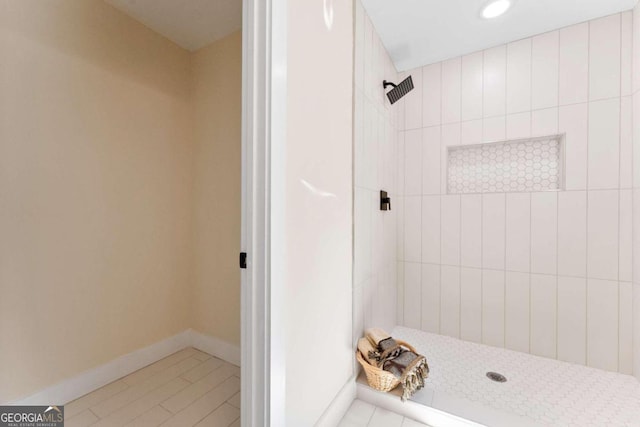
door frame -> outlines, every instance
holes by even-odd
[[[242,186],[241,251],[247,252],[247,264],[241,275],[241,418],[243,426],[285,426],[285,302],[283,288],[284,249],[280,239],[271,239],[271,235],[280,237],[284,228],[284,152],[286,137],[286,16],[287,0],[243,0],[242,153]]]

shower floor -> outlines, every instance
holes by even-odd
[[[454,421],[444,418],[448,413],[457,416],[456,425],[474,425],[463,420],[491,426],[640,426],[640,383],[634,377],[474,343],[403,327],[396,327],[391,335],[410,343],[429,360],[430,373],[426,386],[405,404],[400,403],[398,393],[390,394],[379,393],[369,388],[363,375],[358,380],[358,398],[432,425],[454,425]],[[485,376],[488,371],[498,372],[508,378],[506,383],[493,382]]]

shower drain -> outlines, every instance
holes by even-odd
[[[497,382],[503,383],[507,381],[507,378],[501,374],[494,372],[487,372],[486,375],[490,380]]]

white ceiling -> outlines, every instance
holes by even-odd
[[[242,0],[105,0],[105,1],[157,32],[163,35],[185,49],[192,51],[197,50],[240,29],[242,24]]]
[[[506,43],[570,25],[633,8],[639,0],[512,0],[512,7],[505,15],[491,20],[482,19],[479,13],[488,0],[362,0],[366,10],[398,70],[402,71]]]

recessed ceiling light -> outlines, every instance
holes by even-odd
[[[511,0],[496,0],[491,2],[484,7],[482,11],[482,17],[486,19],[490,19],[495,18],[503,14],[510,8],[511,4]]]

